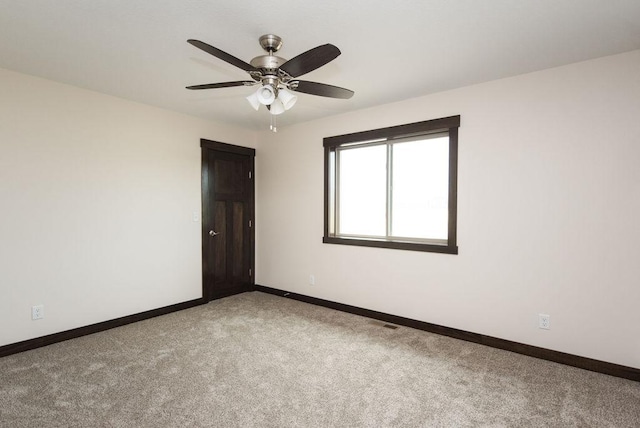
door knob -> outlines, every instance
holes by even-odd
[[[214,236],[219,235],[219,233],[212,230],[210,230],[209,233],[209,235],[213,237]]]

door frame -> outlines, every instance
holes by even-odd
[[[249,193],[250,198],[248,210],[251,221],[250,234],[250,281],[247,286],[229,293],[226,295],[238,294],[247,291],[253,291],[255,283],[255,157],[256,149],[224,143],[206,139],[200,139],[201,155],[201,199],[202,205],[201,210],[201,233],[202,281],[202,297],[206,303],[216,298],[226,297],[222,295],[212,296],[211,290],[207,289],[207,282],[205,276],[206,268],[208,261],[205,256],[207,251],[206,245],[209,238],[208,231],[205,227],[205,219],[209,218],[209,208],[211,200],[212,185],[209,181],[208,165],[207,158],[204,154],[205,149],[213,150],[221,152],[238,154],[248,156],[250,161],[250,180]]]

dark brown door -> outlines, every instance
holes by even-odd
[[[253,283],[254,241],[253,225],[254,203],[254,182],[253,171],[255,150],[201,139],[202,163],[202,190],[203,212],[202,218],[203,266],[203,295],[206,301],[251,290]]]

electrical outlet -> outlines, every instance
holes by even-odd
[[[314,275],[310,275],[309,278],[309,285],[313,286],[314,284],[315,286],[315,277]]]
[[[44,318],[44,306],[42,305],[35,305],[37,306],[32,306],[32,320],[36,320]]]
[[[539,328],[542,329],[550,329],[550,315],[546,314],[539,314]]]

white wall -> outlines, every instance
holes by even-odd
[[[255,133],[239,129],[0,69],[0,261],[0,346],[201,297],[201,250],[200,223],[193,221],[192,214],[201,210],[200,185],[200,137],[255,148]],[[31,305],[45,304],[45,318],[36,322],[30,319]]]
[[[629,53],[482,84],[280,129],[276,135],[266,132],[259,136],[257,163],[257,283],[294,292],[615,363],[640,368],[640,286],[638,278],[640,271],[640,50]],[[458,240],[460,255],[450,255],[323,244],[323,137],[461,114],[459,146]],[[551,331],[537,329],[537,313],[551,314]],[[309,274],[315,274],[316,286],[308,286]]]

